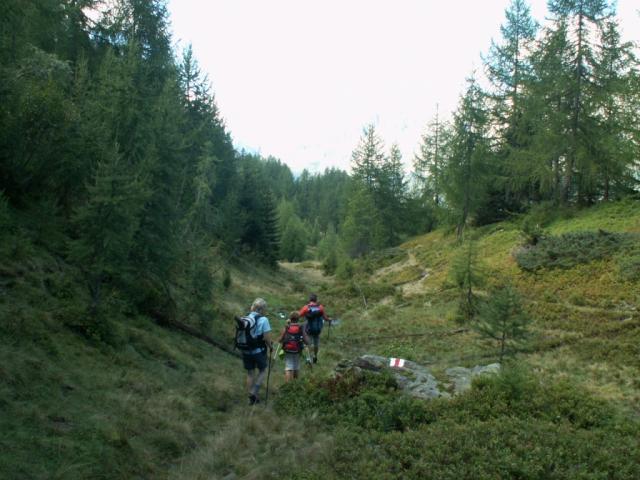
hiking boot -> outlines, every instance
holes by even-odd
[[[249,398],[249,405],[253,405],[257,403],[259,403],[259,399],[254,394],[250,394],[248,398]]]
[[[314,356],[313,359],[313,363],[316,364],[317,364],[317,360],[318,360],[316,356]]]

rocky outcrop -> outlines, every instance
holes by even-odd
[[[453,391],[456,393],[461,393],[471,388],[471,383],[473,378],[484,374],[495,374],[499,372],[500,368],[499,362],[484,366],[476,366],[472,368],[456,367],[450,368],[446,370],[446,374],[453,384]]]
[[[340,362],[336,368],[336,375],[341,376],[348,372],[357,375],[361,375],[363,371],[374,372],[388,371],[394,379],[398,388],[412,396],[423,399],[432,399],[442,397],[448,398],[452,395],[459,394],[470,388],[473,377],[480,375],[497,373],[501,367],[498,363],[485,366],[476,366],[472,368],[457,367],[448,369],[446,373],[449,381],[441,382],[437,380],[427,367],[405,359],[400,366],[390,366],[391,358],[374,355],[364,355],[353,360]]]

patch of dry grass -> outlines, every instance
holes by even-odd
[[[258,407],[237,407],[219,432],[209,436],[179,463],[170,470],[169,480],[187,480],[236,478],[262,480],[299,477],[304,478],[321,478],[327,470],[326,466],[331,464],[334,451],[334,443],[330,435],[320,430],[314,420],[304,419],[303,411],[300,418],[280,417],[269,408]]]

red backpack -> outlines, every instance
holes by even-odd
[[[290,323],[286,328],[283,338],[282,342],[283,350],[288,353],[298,353],[302,351],[304,341],[303,336],[302,325],[295,323]]]

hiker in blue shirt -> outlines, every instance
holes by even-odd
[[[258,393],[265,376],[268,363],[268,350],[272,350],[271,329],[268,318],[264,315],[266,310],[267,304],[263,298],[258,298],[252,303],[250,315],[254,317],[256,321],[252,334],[256,338],[260,339],[259,346],[254,349],[242,352],[243,363],[244,367],[247,372],[247,378],[246,382],[249,400],[249,404],[252,405],[259,403]]]

